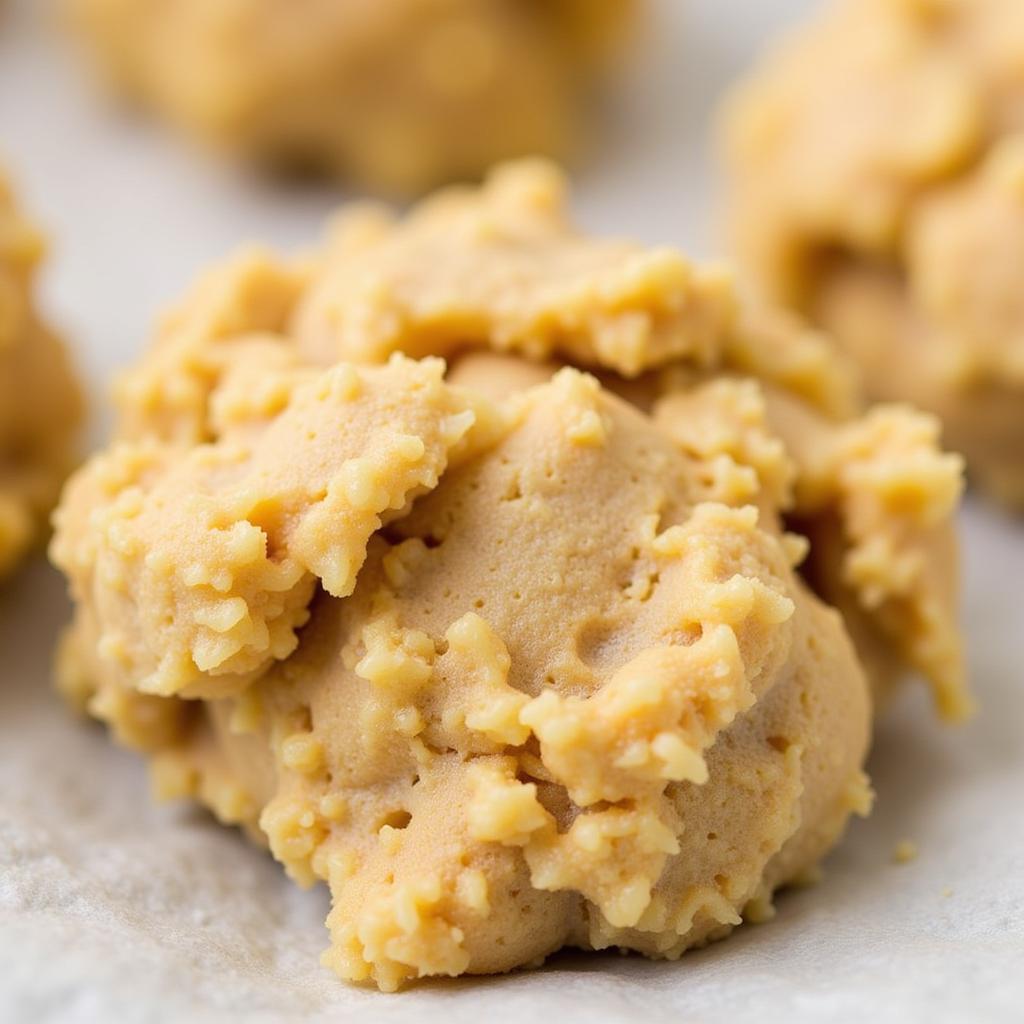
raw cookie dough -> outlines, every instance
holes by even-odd
[[[24,553],[44,534],[48,516],[56,502],[61,483],[73,462],[73,434],[80,415],[80,399],[64,350],[58,339],[39,318],[34,307],[33,287],[35,271],[44,251],[42,234],[21,214],[5,178],[0,171],[0,577],[9,572]]]
[[[950,520],[959,493],[960,463],[936,448],[934,420],[898,406],[858,416],[852,378],[822,338],[768,312],[740,307],[725,271],[693,267],[676,252],[583,237],[568,222],[562,178],[546,164],[503,167],[481,190],[449,190],[400,221],[373,207],[345,213],[318,254],[290,263],[255,249],[208,273],[163,323],[152,350],[117,382],[118,439],[73,478],[60,508],[52,555],[69,576],[77,612],[58,664],[64,692],[150,758],[163,796],[193,796],[267,846],[299,883],[327,880],[333,896],[327,963],[345,977],[392,989],[415,977],[495,972],[535,964],[562,946],[629,949],[669,959],[770,911],[772,890],[809,872],[871,797],[862,769],[872,718],[867,668],[879,697],[907,664],[927,672],[945,713],[964,711]]]
[[[980,486],[1011,507],[1024,510],[1024,38],[1024,5],[1017,0],[838,0],[782,44],[737,92],[724,114],[725,139],[732,175],[730,215],[733,239],[741,261],[772,299],[794,306],[837,337],[862,366],[868,386],[875,398],[908,400],[941,416],[949,443],[963,451]]]
[[[578,150],[593,90],[623,50],[642,0],[354,0],[294,6],[293,0],[178,0],[170,4],[144,0],[65,0],[72,21],[114,87],[205,142],[263,160],[325,170],[385,192],[414,193],[452,179],[475,178],[496,160],[537,153],[566,156]]]

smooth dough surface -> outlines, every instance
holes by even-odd
[[[448,191],[399,222],[375,209],[347,212],[315,256],[291,263],[252,249],[209,273],[162,323],[153,347],[118,383],[118,439],[74,477],[61,506],[52,554],[70,578],[77,614],[59,659],[62,689],[127,743],[150,754],[159,793],[193,796],[267,846],[299,883],[327,880],[333,896],[327,962],[343,977],[392,989],[415,977],[501,971],[537,963],[562,946],[625,948],[668,959],[769,911],[773,889],[810,871],[871,797],[863,771],[872,707],[907,666],[929,675],[941,709],[954,717],[967,707],[955,614],[955,541],[949,524],[960,490],[960,462],[937,449],[935,421],[901,406],[861,414],[850,374],[822,336],[739,301],[725,271],[694,267],[677,253],[584,237],[568,222],[562,178],[546,164],[506,166],[481,189]]]
[[[33,285],[35,272],[46,248],[41,234],[22,214],[4,177],[0,171],[0,577],[10,571],[24,553],[45,534],[47,519],[57,499],[60,486],[73,461],[73,435],[81,413],[80,396],[62,345],[38,315],[34,304]]]
[[[219,147],[275,162],[327,170],[384,192],[414,193],[447,181],[477,177],[494,161],[532,154],[570,156],[582,143],[594,90],[624,47],[643,0],[324,0],[296,5],[292,0],[181,0],[169,4],[144,0],[64,0],[73,27],[91,49],[102,72],[119,92],[142,103],[190,134]]]
[[[949,443],[966,454],[970,471],[984,489],[1011,507],[1024,510],[1024,127],[1024,6],[1016,0],[836,0],[776,48],[736,93],[724,112],[724,136],[732,179],[729,210],[733,241],[741,262],[772,300],[790,304],[832,333],[861,364],[869,390],[880,400],[907,400],[941,417]]]

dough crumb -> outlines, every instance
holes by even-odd
[[[896,843],[892,855],[894,863],[899,864],[907,864],[917,859],[919,852],[918,846],[912,840],[904,839]]]

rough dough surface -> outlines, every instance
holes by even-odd
[[[0,577],[10,571],[23,553],[44,535],[48,517],[73,459],[73,434],[80,417],[80,397],[63,349],[58,339],[39,318],[34,305],[33,286],[35,272],[44,251],[43,237],[19,210],[4,177],[0,171]]]
[[[210,272],[163,322],[150,352],[118,381],[119,437],[75,476],[60,508],[52,555],[69,576],[77,614],[60,656],[61,688],[129,744],[150,754],[158,793],[196,798],[267,846],[299,883],[327,880],[333,896],[327,963],[343,977],[392,989],[415,977],[495,972],[535,964],[562,946],[619,947],[669,959],[770,912],[772,890],[809,872],[871,798],[863,770],[873,703],[906,666],[924,671],[948,715],[967,708],[955,615],[955,543],[949,523],[960,492],[960,462],[937,449],[935,421],[901,406],[860,415],[850,374],[821,336],[739,302],[724,271],[694,268],[677,253],[585,238],[568,223],[562,179],[544,164],[503,167],[482,189],[448,191],[399,222],[376,211],[348,212],[316,255],[292,264],[255,249]]]
[[[725,138],[732,175],[730,215],[733,239],[742,262],[771,298],[794,306],[834,335],[862,365],[869,389],[877,399],[910,401],[941,416],[949,442],[965,453],[978,484],[1011,507],[1024,510],[1024,149],[1024,6],[1017,0],[836,0],[776,49],[735,95],[725,112]]]
[[[214,145],[274,162],[326,170],[386,192],[411,193],[451,180],[477,177],[494,161],[531,154],[567,156],[580,147],[594,90],[624,46],[642,0],[330,0],[296,6],[292,0],[181,0],[169,4],[142,0],[64,0],[72,23],[117,91],[154,110],[186,132]]]

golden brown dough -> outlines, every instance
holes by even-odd
[[[774,888],[810,870],[871,798],[862,767],[870,729],[870,696],[861,651],[880,697],[905,665],[926,671],[947,714],[965,709],[952,569],[931,556],[955,545],[949,521],[959,493],[959,461],[938,451],[932,419],[895,406],[858,418],[853,380],[821,336],[739,302],[725,272],[695,269],[677,253],[586,239],[567,223],[562,181],[551,168],[530,163],[502,168],[483,189],[450,191],[401,221],[350,213],[319,254],[291,265],[253,249],[207,276],[162,325],[155,347],[118,382],[119,440],[75,476],[62,505],[52,554],[70,578],[77,614],[60,659],[63,690],[151,759],[163,795],[192,795],[266,845],[299,883],[327,880],[333,896],[327,962],[344,977],[391,989],[420,976],[502,971],[535,963],[562,946],[629,949],[671,959],[768,910]],[[828,607],[807,580],[844,610]]]
[[[65,0],[74,27],[92,49],[103,72],[120,92],[139,100],[188,133],[217,146],[263,159],[326,169],[378,190],[408,194],[449,180],[479,176],[492,161],[536,153],[565,156],[578,148],[593,88],[622,49],[641,0],[321,0],[297,5],[291,0],[191,0]]]
[[[62,482],[73,462],[73,435],[81,413],[79,393],[61,343],[38,316],[34,304],[33,286],[35,272],[44,250],[43,237],[18,209],[5,179],[0,172],[0,576],[9,572],[26,550],[42,536]]]
[[[964,451],[978,484],[1009,506],[1024,509],[1024,220],[1024,8],[1017,0],[838,0],[779,47],[738,91],[725,112],[724,126],[732,179],[729,223],[740,260],[771,299],[791,304],[833,333],[863,367],[867,385],[877,399],[910,401],[939,415],[951,444]]]
[[[360,370],[344,363],[324,372],[294,369],[275,379],[264,370],[258,410],[250,388],[231,401],[232,379],[216,397],[230,407],[230,418],[216,442],[187,449],[124,441],[93,461],[67,490],[59,517],[60,537],[53,550],[64,566],[75,571],[79,592],[110,627],[103,635],[103,646],[131,686],[146,693],[208,697],[243,689],[273,661],[285,658],[299,645],[296,631],[308,618],[307,608],[317,583],[337,598],[351,595],[370,538],[387,516],[403,510],[416,495],[435,487],[451,452],[475,420],[471,408],[441,382],[445,365],[439,360],[411,361],[398,356],[386,366]]]

